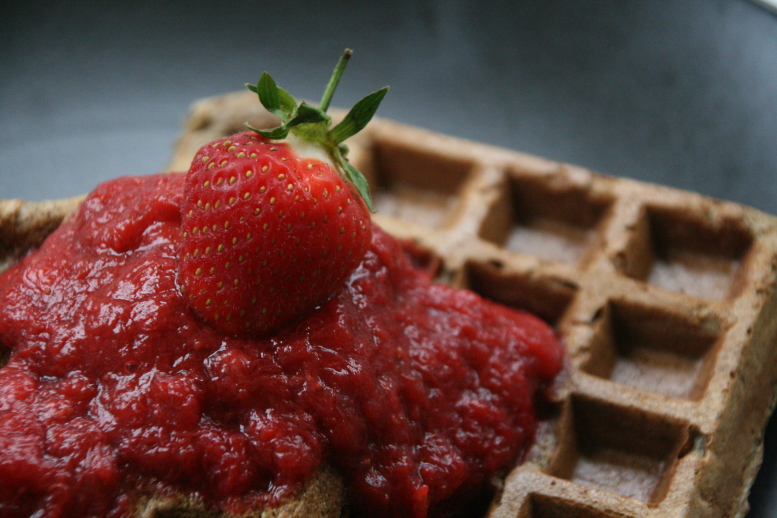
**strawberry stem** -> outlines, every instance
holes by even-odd
[[[345,49],[336,66],[322,97],[319,107],[322,111],[326,112],[329,107],[331,100],[349,60],[352,54],[352,49]]]
[[[374,213],[374,207],[370,195],[368,182],[362,173],[347,161],[344,155],[348,149],[341,142],[362,130],[370,121],[388,90],[387,86],[368,95],[355,104],[342,120],[334,128],[330,129],[331,119],[326,113],[332,98],[352,53],[351,49],[345,49],[335,68],[323,95],[320,105],[316,107],[303,102],[298,105],[292,96],[276,84],[269,74],[263,73],[257,85],[246,85],[249,89],[258,94],[260,102],[267,110],[281,118],[282,124],[276,128],[266,129],[259,129],[246,124],[250,129],[271,140],[281,140],[286,138],[290,132],[302,139],[316,144],[328,152],[341,176],[352,183],[364,200],[370,210]]]

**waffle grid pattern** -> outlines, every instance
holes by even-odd
[[[557,392],[558,410],[528,462],[511,472],[489,516],[502,518],[581,517],[740,516],[747,512],[746,496],[761,457],[761,433],[774,401],[775,371],[775,269],[777,226],[774,218],[741,206],[667,188],[597,175],[583,169],[434,134],[381,120],[374,125],[354,162],[371,175],[379,209],[376,221],[390,232],[413,240],[441,259],[441,279],[505,304],[534,312],[554,325],[569,350],[569,369]]]

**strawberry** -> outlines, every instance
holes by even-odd
[[[196,155],[187,174],[182,211],[182,237],[178,251],[178,284],[188,304],[208,325],[235,336],[263,337],[280,329],[331,298],[362,260],[371,238],[371,203],[366,178],[343,158],[347,150],[341,142],[362,129],[372,117],[388,88],[383,88],[359,101],[340,123],[330,129],[331,119],[325,112],[351,53],[347,50],[336,67],[319,107],[297,102],[265,72],[256,85],[246,85],[257,94],[263,105],[282,120],[281,126],[268,130],[251,129],[205,145]]]

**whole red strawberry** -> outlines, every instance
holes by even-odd
[[[371,239],[370,200],[367,183],[363,176],[345,160],[342,141],[361,130],[373,116],[387,89],[381,89],[358,102],[341,123],[330,129],[331,119],[325,113],[350,54],[347,50],[337,66],[319,107],[297,102],[264,73],[256,86],[250,85],[266,108],[280,117],[284,124],[272,130],[250,130],[207,144],[196,154],[188,173],[182,210],[182,237],[179,253],[178,283],[191,308],[209,325],[232,335],[259,337],[269,334],[323,303],[337,291],[361,261]]]

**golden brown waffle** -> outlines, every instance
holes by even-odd
[[[534,312],[555,326],[569,351],[569,368],[557,391],[555,408],[527,461],[507,475],[488,515],[495,518],[738,517],[747,512],[747,495],[762,458],[762,431],[774,405],[777,369],[777,219],[750,208],[660,186],[602,176],[580,168],[377,119],[349,142],[351,161],[370,178],[378,212],[374,220],[393,235],[410,239],[441,261],[439,279],[477,292],[495,301]],[[184,170],[200,145],[243,128],[244,121],[263,126],[273,123],[250,91],[203,100],[194,105],[169,169]]]
[[[762,433],[775,401],[777,371],[777,218],[746,207],[664,187],[604,176],[576,167],[377,119],[349,143],[351,161],[371,179],[376,205],[376,222],[395,236],[412,239],[441,260],[440,279],[505,304],[533,311],[554,325],[569,350],[570,369],[558,395],[558,415],[547,427],[527,462],[510,473],[489,514],[495,518],[711,517],[742,516],[747,512],[747,495],[762,458]],[[194,105],[170,169],[185,169],[199,146],[242,128],[244,122],[269,123],[255,95],[246,91],[205,100]]]

